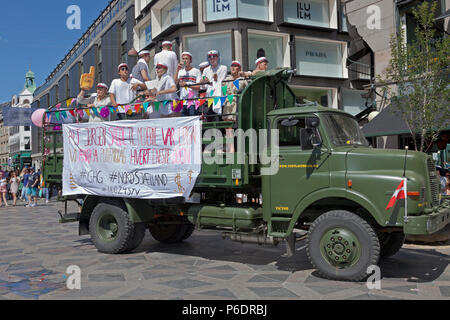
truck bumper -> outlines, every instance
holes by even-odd
[[[437,232],[444,228],[450,221],[450,201],[445,201],[442,205],[434,209],[432,213],[426,215],[416,216],[409,216],[408,221],[404,226],[404,233],[410,235],[421,235],[432,234]]]

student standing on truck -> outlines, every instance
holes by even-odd
[[[148,90],[145,84],[138,80],[130,77],[129,72],[129,68],[127,64],[123,63],[118,66],[119,78],[112,81],[109,91],[112,106],[117,107],[120,105],[126,105],[132,102],[136,97],[136,92],[139,87],[142,90]],[[121,118],[119,115],[119,119]]]
[[[169,41],[164,41],[162,44],[162,51],[159,53],[155,55],[155,67],[160,64],[165,64],[167,67],[167,74],[171,77],[173,78],[175,74],[178,64],[178,59],[176,54],[172,50],[172,43]]]
[[[262,58],[258,58],[255,62],[256,68],[253,72],[244,72],[242,75],[246,77],[252,76],[256,75],[261,72],[265,72],[268,70],[268,66],[269,62],[266,57],[260,57]]]
[[[173,117],[178,116],[182,113],[174,113],[171,107],[172,104],[171,101],[178,99],[177,88],[173,78],[168,74],[168,67],[165,63],[161,63],[156,66],[157,79],[153,81],[147,83],[148,86],[152,93],[150,97],[145,100],[145,102],[164,101],[170,101],[166,105],[161,104],[159,111],[160,117]],[[153,110],[154,113],[157,110]]]
[[[207,97],[222,97],[222,83],[227,76],[228,70],[226,66],[220,64],[220,53],[216,50],[212,50],[208,52],[208,59],[210,66],[206,68],[203,72],[202,77],[202,83],[206,84],[205,88]],[[211,111],[208,108],[208,115],[222,115],[222,109],[220,104],[214,104]],[[213,117],[208,117],[208,121],[219,121],[219,116]]]
[[[195,99],[199,97],[200,85],[196,86],[185,87],[189,85],[201,83],[202,75],[199,70],[191,66],[192,60],[192,54],[188,52],[182,52],[182,62],[178,66],[175,75],[174,80],[176,84],[180,86],[180,100],[191,99]],[[183,106],[182,115],[185,116],[196,116],[196,111],[194,103],[191,103],[189,109],[187,103]]]
[[[231,75],[224,79],[229,82],[226,83],[227,89],[227,96],[234,95],[232,102],[231,104],[228,99],[225,102],[223,108],[223,120],[226,121],[236,122],[236,116],[231,114],[237,113],[238,96],[236,95],[240,92],[248,85],[248,82],[241,77],[242,71],[242,64],[238,61],[233,61],[231,65]],[[235,153],[234,143],[228,143],[227,146],[227,153]],[[228,139],[234,137],[234,133],[233,128],[228,128],[230,129],[226,129],[226,135]],[[235,84],[235,83],[238,80],[239,91]]]
[[[132,70],[132,77],[144,83],[151,80],[150,77],[150,73],[149,69],[148,64],[150,61],[150,51],[146,50],[143,50],[139,52],[139,56],[140,58],[137,63]]]
[[[111,105],[111,100],[108,94],[108,86],[102,82],[97,85],[97,93],[92,94],[89,98],[85,98],[85,92],[82,88],[77,98],[78,103],[86,106],[90,108],[94,107],[98,108],[99,107],[103,107]],[[89,118],[89,122],[101,122],[104,120],[100,117],[97,117],[92,111]]]

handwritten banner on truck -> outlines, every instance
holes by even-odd
[[[63,196],[83,194],[111,197],[117,197],[147,199],[164,199],[178,197],[189,198],[201,169],[201,123],[199,117],[184,117],[178,118],[74,124],[63,124],[64,145]]]

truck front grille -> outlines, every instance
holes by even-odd
[[[427,161],[428,167],[431,191],[431,196],[432,206],[438,206],[440,201],[439,200],[439,182],[436,174],[436,170],[435,165],[431,159],[428,159],[428,163]]]

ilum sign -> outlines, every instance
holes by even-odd
[[[231,7],[230,2],[233,2],[229,0],[212,0],[213,4],[213,12],[229,12]]]
[[[329,0],[309,0],[305,1],[291,0],[284,0],[284,21],[291,23],[315,26],[324,27],[330,27],[329,14]]]
[[[219,20],[231,18],[235,18],[237,15],[237,0],[206,0],[207,14],[207,21],[215,20]]]

